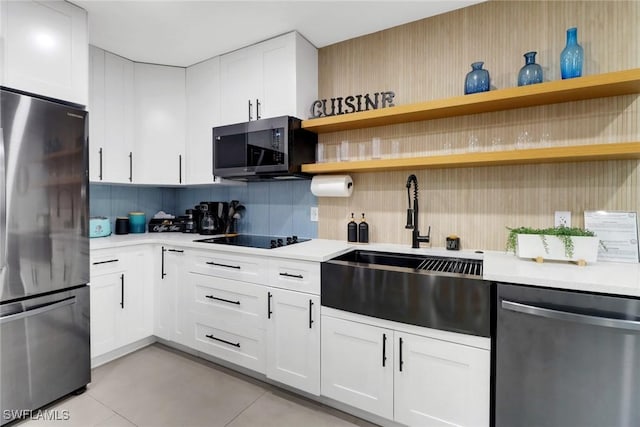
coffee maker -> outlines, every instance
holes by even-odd
[[[222,234],[224,233],[227,226],[229,207],[228,202],[204,201],[194,207],[194,221],[197,227],[199,234],[207,235]]]

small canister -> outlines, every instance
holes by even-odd
[[[129,233],[145,233],[146,223],[146,217],[144,212],[129,212],[128,216],[129,218]]]
[[[116,218],[115,227],[115,234],[118,235],[128,234],[129,232],[129,218],[127,217],[118,217]]]

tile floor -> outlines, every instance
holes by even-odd
[[[85,393],[57,402],[46,409],[62,418],[66,410],[68,420],[46,421],[39,419],[25,420],[17,424],[21,427],[41,427],[51,425],[66,427],[116,427],[147,426],[151,427],[178,426],[218,426],[241,427],[253,426],[278,427],[341,427],[353,426],[370,427],[374,425],[360,419],[203,360],[158,344],[155,344],[95,369],[92,373],[92,382]]]

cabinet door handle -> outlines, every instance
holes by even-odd
[[[261,118],[260,114],[260,110],[261,102],[260,104],[259,99],[256,99],[256,120],[259,120]]]
[[[212,262],[206,262],[206,264],[216,266],[228,268],[239,269],[237,270],[241,269],[241,266],[231,265],[218,263]]]
[[[161,263],[161,279],[165,279],[163,278],[167,275],[165,272],[165,252],[167,251],[164,246],[162,246]]]
[[[124,278],[125,276],[123,272],[121,275],[121,300],[120,304],[122,309],[124,309],[124,282],[125,282]]]
[[[387,360],[386,353],[386,341],[387,339],[386,334],[383,333],[382,350],[382,367],[385,367],[386,363],[386,358]]]
[[[182,181],[182,155],[179,155],[179,182],[181,185]]]
[[[103,150],[101,146],[99,149],[99,180],[102,181],[103,179]]]
[[[282,276],[301,279],[305,278],[300,274],[292,274],[285,272],[283,273],[279,273],[280,276]]]
[[[120,260],[116,259],[112,259],[110,260],[95,262],[91,263],[94,265],[97,265],[109,263],[117,262]]]
[[[251,100],[248,100],[248,120],[250,121],[254,120],[252,118],[252,106]]]
[[[312,327],[313,321],[314,323],[312,316],[312,312],[313,302],[310,298],[309,303],[309,326],[310,330]]]
[[[402,372],[403,368],[403,340],[400,336],[399,341],[399,371]]]
[[[211,299],[228,303],[233,304],[240,305],[240,301],[234,301],[217,297],[216,297],[212,295],[207,295],[204,297]]]
[[[129,167],[130,171],[129,178],[129,182],[132,182],[132,152],[130,152],[129,155]]]
[[[212,335],[205,335],[207,338],[221,342],[235,347],[240,348],[240,343],[235,343],[219,338],[216,337]]]
[[[168,252],[183,253],[184,253],[184,250],[168,249],[167,250]]]
[[[271,301],[272,295],[269,291],[268,293],[268,319],[270,319],[272,314],[271,305]]]

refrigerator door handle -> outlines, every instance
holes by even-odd
[[[0,318],[0,325],[9,322],[21,319],[38,315],[64,306],[71,305],[76,303],[76,296],[72,296],[67,298],[57,301],[32,309],[30,309],[17,313],[1,317]]]
[[[1,202],[0,211],[0,278],[2,278],[2,274],[6,266],[6,259],[8,238],[7,237],[8,228],[6,214],[6,180],[5,157],[4,134],[4,129],[0,127],[0,204]],[[0,284],[3,282],[0,279]]]
[[[635,331],[640,332],[640,321],[618,319],[607,317],[598,316],[575,313],[539,307],[505,300],[501,300],[501,306],[503,309],[515,312],[562,321],[571,321],[577,323],[620,329]]]

